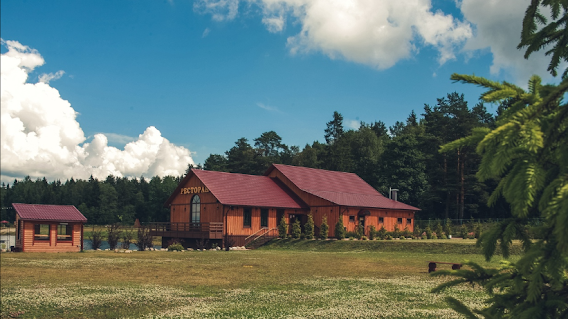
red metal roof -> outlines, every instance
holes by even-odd
[[[299,209],[305,207],[304,203],[278,181],[266,176],[260,176],[193,169],[192,171],[203,183],[217,199],[221,203],[225,205],[267,207]]]
[[[386,198],[357,175],[353,173],[340,172],[278,164],[273,164],[264,175],[267,175],[274,169],[278,170],[295,185],[300,189],[305,192],[324,199],[341,206],[347,206],[396,209],[418,211],[418,208],[396,201]]]
[[[53,205],[31,204],[12,203],[12,205],[21,219],[24,220],[57,221],[64,222],[86,222],[87,220],[73,205]]]

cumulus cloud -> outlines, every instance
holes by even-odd
[[[361,124],[362,123],[358,120],[350,120],[348,119],[344,121],[345,126],[350,129],[356,130],[360,128]]]
[[[401,60],[409,58],[421,47],[425,45],[435,48],[439,53],[438,62],[442,64],[455,57],[455,51],[466,40],[473,35],[470,25],[441,12],[433,12],[430,0],[354,0],[350,1],[342,0],[249,0],[245,2],[257,4],[262,10],[263,17],[262,21],[270,32],[278,32],[284,29],[287,15],[300,23],[302,27],[300,33],[287,39],[287,44],[291,53],[321,52],[333,59],[340,58],[359,63],[366,64],[378,69],[389,68]],[[237,16],[238,2],[225,0],[200,0],[197,12],[212,14],[214,20],[230,20]]]
[[[29,175],[33,177],[46,177],[50,179],[87,178],[91,175],[101,179],[111,174],[121,177],[126,176],[182,175],[189,163],[194,164],[189,152],[186,148],[174,145],[164,138],[156,127],[148,127],[136,140],[130,141],[122,150],[108,145],[109,138],[104,134],[96,134],[92,140],[87,143],[84,133],[76,119],[77,114],[69,102],[61,98],[58,90],[52,87],[45,81],[34,83],[27,83],[29,72],[44,64],[44,59],[37,51],[14,41],[2,41],[8,50],[1,58],[1,179],[5,181]],[[111,139],[119,136],[110,134]]]
[[[473,53],[479,50],[488,50],[492,53],[493,61],[490,72],[495,75],[499,75],[503,72],[513,77],[518,84],[525,85],[531,75],[537,74],[546,79],[552,78],[546,71],[550,58],[546,57],[543,50],[532,54],[528,60],[524,59],[524,50],[516,50],[517,45],[520,41],[520,35],[522,27],[522,21],[530,0],[502,0],[498,1],[484,0],[463,0],[460,7],[466,19],[476,26],[476,35],[468,39],[463,50]]]

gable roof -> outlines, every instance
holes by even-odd
[[[385,197],[376,190],[357,175],[353,173],[340,172],[278,164],[273,164],[264,175],[269,175],[275,169],[280,172],[302,191],[324,199],[338,205],[345,206],[394,209],[419,211],[420,209]]]
[[[192,169],[191,171],[178,186],[166,203],[167,206],[179,192],[193,174],[204,184],[220,203],[224,205],[247,206],[263,207],[286,208],[300,209],[306,206],[298,197],[289,190],[279,181],[266,176],[249,175],[196,169]]]
[[[21,220],[33,220],[48,221],[71,222],[80,222],[84,223],[88,220],[72,205],[53,205],[31,204],[12,203],[12,205],[19,216]]]

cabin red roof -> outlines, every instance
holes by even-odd
[[[419,211],[420,209],[385,197],[376,190],[357,175],[353,173],[340,172],[278,164],[273,164],[264,175],[269,175],[274,168],[279,171],[295,185],[300,189],[305,192],[324,199],[341,206],[347,206],[396,209],[405,210]]]
[[[12,205],[16,211],[20,219],[25,220],[55,221],[66,222],[80,222],[84,223],[88,220],[74,206],[70,205],[53,205],[31,204],[12,203]]]
[[[288,208],[302,209],[306,205],[294,194],[278,181],[266,176],[260,176],[192,169],[192,173],[196,175],[215,197],[218,201],[224,205]]]

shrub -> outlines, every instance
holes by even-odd
[[[323,240],[328,239],[329,227],[327,223],[327,217],[325,216],[322,217],[322,222],[320,227],[319,238]]]
[[[451,227],[452,229],[452,224],[450,219],[446,219],[445,222],[444,229],[445,235],[449,237],[452,233]]]
[[[444,234],[443,233],[440,237],[440,239],[447,239],[447,236]]]
[[[121,236],[120,225],[116,223],[107,226],[107,239],[109,246],[110,250],[112,250],[116,249],[119,240]]]
[[[441,224],[440,225],[440,221],[437,220],[435,225],[434,228],[434,232],[436,233],[437,237],[440,237],[443,233],[443,228]]]
[[[390,235],[386,235],[385,239],[388,240],[392,240],[392,236]]]
[[[395,239],[396,238],[400,237],[401,233],[400,234],[400,229],[398,228],[398,224],[395,224],[394,231],[393,230],[392,235]]]
[[[430,227],[428,226],[427,225],[424,231],[426,235],[427,239],[431,239],[432,237],[432,231]]]
[[[308,215],[308,219],[305,225],[304,226],[304,234],[306,239],[313,239],[314,237],[314,223],[313,216],[310,212]]]
[[[124,231],[122,234],[122,248],[125,249],[130,249],[130,244],[132,243],[133,235],[132,231],[128,230],[129,231]]]
[[[468,237],[468,233],[467,226],[464,224],[462,224],[460,228],[460,236],[464,239],[466,239]]]
[[[407,238],[404,236],[400,236],[399,238],[400,240],[404,240]]]
[[[482,224],[480,223],[478,223],[475,229],[475,237],[476,239],[480,238],[482,231]]]
[[[364,227],[363,224],[359,223],[357,226],[356,232],[356,236],[358,239],[362,239],[360,238],[365,235],[364,231]]]
[[[300,222],[301,221],[297,220],[293,223],[292,228],[292,237],[296,239],[302,238],[301,237],[302,233],[301,232],[301,227]]]
[[[416,237],[421,237],[422,233],[422,232],[421,228],[417,225],[416,224],[414,228],[413,235]]]
[[[140,251],[144,251],[147,248],[149,248],[153,246],[152,241],[153,243],[153,236],[150,235],[150,230],[148,226],[141,226],[138,228],[137,237],[137,241],[136,245]]]
[[[376,229],[374,225],[372,225],[368,228],[370,229],[369,232],[369,240],[374,240],[376,235]]]
[[[407,225],[403,231],[402,235],[405,237],[412,237],[412,234],[409,229]]]
[[[184,249],[183,245],[180,243],[176,243],[169,245],[167,249],[169,250],[167,251],[183,251]]]
[[[349,231],[345,233],[345,237],[352,238],[361,238],[358,236],[358,232],[354,231]]]
[[[339,219],[335,226],[335,237],[340,240],[344,239],[346,237],[346,233],[345,228],[343,222],[343,215],[341,215],[340,214]]]
[[[387,232],[385,228],[383,227],[385,226],[381,226],[381,228],[377,233],[377,237],[382,240],[386,238],[387,234]]]
[[[287,236],[288,228],[288,224],[286,223],[286,219],[285,215],[283,215],[278,225],[278,229],[279,237],[282,238],[286,238]]]
[[[362,240],[368,240],[368,239],[365,235],[361,236],[360,240],[361,239]]]
[[[434,233],[433,233],[430,239],[438,239],[437,235]]]
[[[94,225],[93,227],[90,238],[93,250],[99,249],[101,247],[103,239],[102,231],[100,230],[95,230]]]

